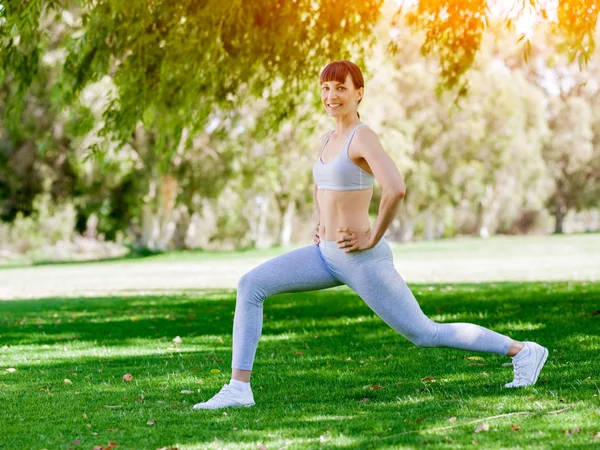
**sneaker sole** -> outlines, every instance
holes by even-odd
[[[193,410],[212,410],[229,408],[234,407],[251,407],[255,405],[255,403],[250,403],[252,404],[236,405],[232,405],[223,407],[209,408],[196,408],[192,407]]]

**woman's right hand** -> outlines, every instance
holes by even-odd
[[[314,232],[314,239],[313,241],[315,245],[319,245],[320,243],[320,239],[319,232],[320,222],[318,222]]]

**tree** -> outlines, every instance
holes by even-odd
[[[113,76],[118,95],[105,111],[105,133],[125,144],[141,120],[147,129],[158,130],[156,142],[159,154],[169,156],[176,148],[185,127],[191,135],[205,125],[214,104],[234,109],[239,88],[246,85],[258,97],[279,77],[295,92],[299,92],[327,61],[349,55],[359,44],[372,42],[372,31],[384,7],[383,0],[344,2],[342,10],[337,0],[313,0],[210,1],[199,3],[194,0],[174,2],[163,0],[104,1],[31,0],[0,3],[0,62],[3,70],[16,80],[19,92],[23,95],[37,74],[41,55],[46,47],[45,31],[51,22],[69,16],[67,35],[62,46],[67,53],[60,85],[63,100],[68,104],[85,85],[107,74]],[[393,20],[405,20],[415,29],[425,33],[421,54],[438,56],[442,86],[455,87],[473,63],[481,45],[483,32],[493,10],[504,13],[504,23],[511,28],[519,11],[537,14],[540,20],[553,23],[555,30],[562,38],[558,47],[584,64],[594,50],[594,35],[599,9],[597,0],[559,0],[556,11],[548,11],[542,0],[516,0],[512,10],[504,11],[497,0],[421,0],[413,7],[400,6]],[[274,107],[286,106],[291,101],[288,92],[271,99]],[[525,38],[525,50],[531,46]]]

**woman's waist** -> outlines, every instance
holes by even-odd
[[[328,218],[321,216],[319,231],[319,237],[323,240],[335,241],[345,234],[343,231],[338,231],[341,229],[347,229],[353,232],[364,232],[370,229],[370,222],[366,214],[364,218],[348,217],[347,218],[341,217]]]

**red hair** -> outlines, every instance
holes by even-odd
[[[328,81],[336,81],[341,83],[345,82],[348,74],[350,74],[355,89],[364,88],[364,80],[363,75],[359,67],[355,64],[347,60],[340,60],[338,61],[334,61],[328,64],[322,71],[320,75],[320,83]]]

